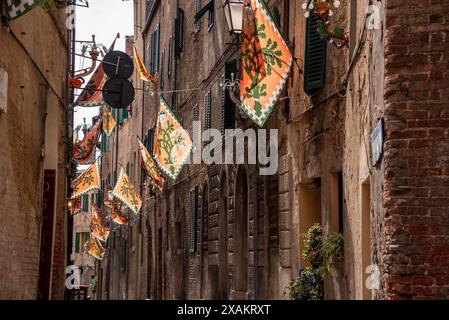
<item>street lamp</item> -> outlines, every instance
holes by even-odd
[[[224,0],[224,4],[223,7],[226,20],[230,33],[237,34],[242,34],[243,10],[243,0]]]

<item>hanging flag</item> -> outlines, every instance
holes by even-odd
[[[37,6],[43,4],[49,0],[7,0],[7,8],[9,21],[17,18],[27,13],[32,9]]]
[[[111,199],[105,199],[104,203],[107,207],[111,209],[111,220],[116,223],[120,225],[124,225],[128,224],[128,220],[126,216],[122,213],[122,204],[119,199],[116,198],[111,195]]]
[[[103,260],[103,259],[105,255],[105,249],[97,239],[92,236],[92,233],[86,245],[86,250],[88,254],[89,254],[98,260]]]
[[[158,192],[162,191],[164,180],[161,175],[160,175],[156,164],[150,153],[148,151],[139,138],[138,139],[139,149],[140,150],[142,167],[145,171],[147,175],[150,179],[152,185]]]
[[[111,193],[114,197],[118,198],[123,204],[136,214],[139,212],[142,205],[142,201],[140,195],[136,191],[134,187],[130,182],[129,179],[124,170],[121,166],[119,177],[117,183],[115,187]]]
[[[103,130],[109,137],[116,125],[116,121],[112,115],[111,111],[105,106],[103,106]]]
[[[102,90],[104,85],[106,81],[106,76],[104,72],[102,64],[100,63],[97,68],[95,72],[92,76],[80,95],[75,102],[74,105],[78,106],[87,107],[95,107],[104,105],[105,103],[103,99]]]
[[[102,222],[100,214],[100,210],[95,204],[91,203],[92,209],[93,207],[91,222],[91,235],[97,239],[103,242],[106,242],[110,232],[109,228],[105,227]]]
[[[181,125],[174,114],[166,102],[161,95],[160,100],[159,112],[155,134],[154,159],[162,171],[169,176],[172,180],[176,180],[184,164],[188,158],[192,149],[192,142],[188,133]]]
[[[137,70],[139,74],[140,79],[149,82],[154,82],[154,78],[147,70],[142,60],[138,54],[136,47],[134,47],[134,59]]]
[[[262,0],[245,0],[243,12],[243,30],[242,63],[241,99],[242,103],[241,107],[245,112],[258,126],[262,127],[273,110],[277,102],[287,80],[293,60],[292,54],[271,17],[269,12]]]
[[[98,158],[94,163],[76,178],[72,183],[72,188],[73,190],[71,199],[74,199],[83,195],[93,190],[98,189],[99,191],[101,182],[100,175],[100,162]]]
[[[93,162],[95,158],[95,152],[100,136],[102,124],[102,120],[99,120],[90,131],[86,133],[82,141],[77,143],[73,145],[72,151],[72,155],[74,160],[77,164],[89,164]]]
[[[78,197],[74,199],[70,199],[68,202],[68,209],[71,215],[75,215],[81,212],[82,206],[81,201],[81,197]]]

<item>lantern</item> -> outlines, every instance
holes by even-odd
[[[243,8],[243,0],[224,0],[224,6],[223,4],[224,13],[229,30],[231,34],[242,34]]]

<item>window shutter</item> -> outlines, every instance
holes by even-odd
[[[210,90],[206,93],[205,98],[205,106],[204,125],[204,130],[210,129],[211,127],[211,92]]]
[[[190,191],[190,226],[189,230],[190,242],[190,251],[191,253],[196,252],[197,242],[197,189],[196,187]]]
[[[236,106],[230,97],[229,91],[225,88],[223,88],[222,97],[222,123],[223,127],[222,130],[222,134],[224,134],[226,129],[235,129],[235,122]],[[226,80],[231,80],[233,73],[234,75],[234,79],[237,78],[237,62],[235,59],[228,61],[225,65],[225,72],[224,76]]]
[[[198,130],[199,128],[193,124],[198,121],[199,121],[199,106],[200,105],[196,104],[193,109],[192,114],[192,139],[194,148],[200,147],[200,144],[198,140],[198,134],[199,136]]]
[[[172,65],[173,47],[173,36],[170,36],[169,40],[168,55],[168,64],[167,68],[168,68],[167,72],[168,74],[168,78],[172,77],[171,76],[172,70]]]
[[[208,12],[208,32],[211,29],[214,23],[214,2],[213,0],[209,0],[210,6]]]
[[[326,61],[327,45],[326,40],[321,38],[317,30],[317,22],[319,17],[312,13],[306,22],[306,44],[305,53],[304,88],[305,92],[310,96],[314,94],[324,87],[325,83]]]
[[[154,61],[154,73],[157,73],[159,69],[159,60],[160,34],[160,26],[158,23],[155,33],[155,48],[154,52],[155,56]]]
[[[80,251],[80,233],[77,232],[75,236],[75,253],[79,253]]]
[[[83,196],[83,212],[88,212],[89,208],[89,203],[88,205],[89,199],[87,194],[86,194],[84,195]]]
[[[175,18],[175,58],[179,59],[182,51],[184,38],[183,40],[183,35],[184,29],[183,31],[184,19],[184,11],[181,9],[178,10],[178,16],[176,20]]]
[[[164,86],[164,80],[165,73],[164,75],[165,69],[164,71],[165,59],[165,49],[163,49],[161,55],[161,64],[160,81],[160,88],[162,89]]]
[[[129,112],[128,107],[124,107],[126,108],[122,108],[122,113],[123,121],[127,119],[128,119],[129,115]]]
[[[153,151],[154,147],[154,143],[155,127],[154,127],[150,129],[149,129],[147,133],[147,150],[151,153],[149,154],[154,155]]]
[[[195,5],[196,15],[202,8],[202,1],[200,0],[195,0]],[[196,33],[200,31],[201,25],[201,19],[198,19],[195,23],[195,31]]]

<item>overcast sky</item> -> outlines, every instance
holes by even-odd
[[[133,14],[133,1],[113,0],[88,0],[89,4],[89,8],[76,7],[76,40],[91,40],[92,34],[95,34],[97,43],[101,43],[109,48],[116,34],[120,32],[121,36],[114,49],[124,51],[125,47],[125,35],[133,35],[133,27],[134,23]],[[88,108],[76,107],[74,119],[75,123],[75,127],[79,124],[83,123],[83,119],[85,116],[87,124],[91,124],[91,120],[93,116],[98,115],[98,108]],[[76,67],[77,70],[88,67],[92,61],[84,58],[84,65],[81,57],[77,57]],[[81,45],[78,45],[77,52],[79,54],[81,50]],[[86,83],[90,80],[86,78]]]

